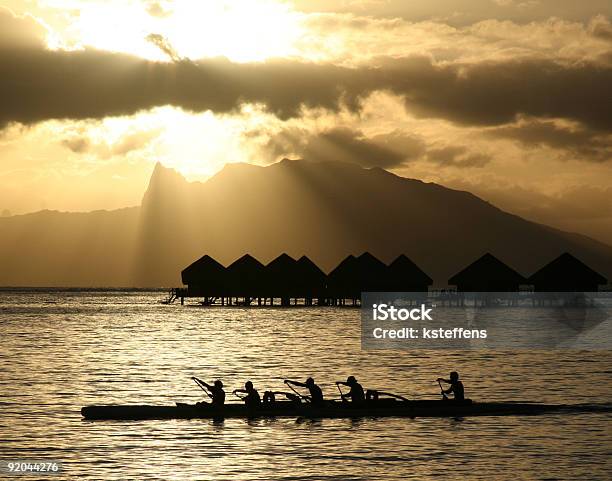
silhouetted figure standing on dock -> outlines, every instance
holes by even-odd
[[[346,401],[349,397],[352,403],[359,403],[364,402],[365,398],[363,387],[359,384],[354,376],[349,376],[346,381],[347,382],[339,381],[337,383],[338,385],[342,384],[350,387],[350,391],[345,394],[341,394],[341,400]]]
[[[312,377],[309,377],[305,383],[289,380],[284,380],[285,384],[290,385],[290,384],[301,387],[308,388],[310,396],[306,398],[308,398],[313,405],[320,405],[324,402],[323,394],[321,388],[317,385]]]
[[[459,379],[459,375],[456,371],[450,372],[450,379],[448,380],[441,378],[436,379],[439,382],[444,382],[451,385],[447,390],[442,389],[442,394],[446,397],[445,395],[452,393],[454,401],[462,401],[465,399],[464,392],[464,387],[462,383]]]
[[[258,392],[254,387],[252,381],[246,381],[244,389],[237,389],[233,391],[234,394],[241,393],[246,393],[246,396],[240,398],[244,401],[244,402],[247,407],[257,407],[261,404],[261,400],[260,396]]]

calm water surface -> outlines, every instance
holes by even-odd
[[[307,479],[336,480],[457,479],[496,480],[551,479],[612,480],[612,414],[551,415],[528,417],[445,419],[328,420],[300,422],[294,419],[244,421],[174,420],[130,422],[83,422],[79,411],[82,405],[111,403],[172,404],[176,401],[194,402],[202,399],[202,393],[189,378],[194,375],[210,380],[223,378],[228,393],[250,378],[259,389],[283,389],[282,379],[315,376],[329,398],[338,395],[333,381],[354,373],[366,388],[386,388],[416,398],[438,397],[436,378],[453,369],[461,371],[469,398],[484,400],[527,400],[547,402],[611,402],[612,352],[390,351],[361,351],[359,311],[347,309],[209,309],[156,303],[164,293],[57,292],[0,292],[0,458],[51,458],[64,461],[65,473],[47,478],[120,479],[286,480]]]

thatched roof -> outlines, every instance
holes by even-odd
[[[420,286],[422,287],[432,285],[433,280],[410,259],[402,254],[395,259],[389,266],[387,270],[388,287],[390,291],[406,291],[411,288]]]
[[[528,280],[529,284],[548,286],[561,286],[566,285],[591,287],[607,283],[607,279],[575,257],[566,252],[547,264],[529,277]]]
[[[368,252],[365,252],[357,258],[359,289],[361,291],[386,291],[387,273],[388,266]]]
[[[358,273],[357,262],[356,256],[349,255],[339,263],[328,275],[328,287],[331,295],[338,296],[350,296],[354,295],[354,286],[356,277]]]
[[[317,297],[322,295],[326,284],[326,276],[307,256],[303,256],[297,261],[286,254],[282,254],[265,266],[266,274],[266,287],[269,291],[270,295],[292,297]]]
[[[351,255],[347,256],[335,269],[331,271],[328,277],[328,285],[333,295],[352,297],[358,297],[362,291],[377,291],[384,290],[387,266],[371,254],[366,252],[357,257]]]
[[[520,274],[495,257],[491,254],[487,253],[450,278],[447,284],[458,286],[470,286],[476,290],[481,290],[485,291],[489,288],[519,287],[518,285],[526,283],[526,279]]]
[[[218,285],[222,283],[225,275],[225,267],[208,255],[205,255],[191,264],[181,272],[181,276],[183,284],[188,285],[201,285],[214,284]]]
[[[363,252],[357,259],[359,268],[362,275],[385,276],[387,267],[384,263],[368,252]]]
[[[246,295],[254,295],[260,291],[263,287],[264,273],[264,268],[263,264],[249,254],[246,254],[228,266],[226,278],[228,286],[235,294]]]
[[[287,275],[293,275],[296,271],[296,267],[297,261],[286,253],[283,253],[277,257],[265,266],[267,273],[274,275],[282,276]]]
[[[356,257],[352,255],[349,255],[344,259],[328,274],[328,279],[336,281],[345,281],[349,279],[355,273],[356,269],[357,262]]]
[[[266,289],[269,289],[271,295],[291,295],[298,276],[297,261],[285,253],[283,253],[265,266],[265,277]]]
[[[325,274],[314,262],[304,255],[297,262],[297,268],[299,275],[299,280],[298,284],[303,288],[313,287],[324,288],[328,277]]]

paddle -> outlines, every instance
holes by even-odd
[[[347,402],[346,397],[345,399],[344,394],[342,391],[339,385],[343,383],[339,381],[336,381],[336,385],[340,394],[340,395],[342,402]]]
[[[447,397],[441,384],[441,382],[439,378],[437,381],[439,385],[443,399],[447,399]]]
[[[207,387],[206,387],[204,382],[197,378],[192,376],[192,378],[191,378],[207,395],[210,399],[213,399],[213,397],[211,393],[209,392]]]
[[[284,380],[283,382],[298,396],[303,399],[307,402],[309,402],[311,401],[309,397],[301,394],[290,384],[292,384],[290,380]]]

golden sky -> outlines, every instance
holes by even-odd
[[[403,175],[470,191],[508,211],[564,229],[581,232],[612,244],[612,112],[609,89],[612,84],[612,5],[609,1],[539,0],[371,0],[279,1],[9,0],[0,4],[0,212],[18,214],[44,209],[82,211],[138,205],[155,162],[159,161],[193,180],[205,180],[229,162],[270,163],[285,157],[352,161],[365,166],[380,166]]]

